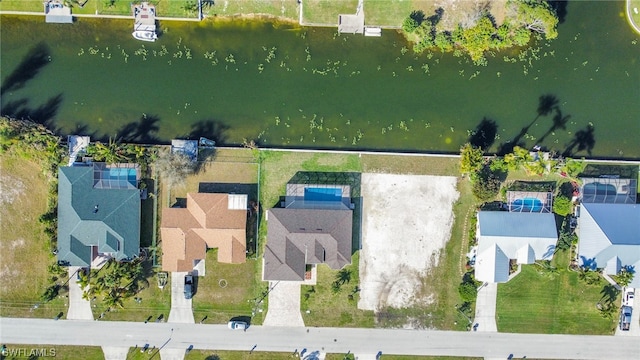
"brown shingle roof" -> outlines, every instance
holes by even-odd
[[[195,259],[204,259],[207,248],[218,248],[218,261],[224,263],[243,263],[246,259],[246,210],[228,210],[228,194],[196,193],[188,193],[187,198],[187,208],[169,208],[162,210],[161,233],[163,251],[162,266],[164,271],[192,271]]]
[[[329,209],[297,209],[275,208],[268,211],[268,224],[267,241],[264,259],[264,269],[263,276],[264,280],[304,281],[305,264],[315,264],[324,263],[335,269],[339,269],[350,263],[351,256],[352,224],[352,211],[344,209],[339,210]]]

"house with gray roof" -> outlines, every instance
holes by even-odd
[[[636,271],[640,271],[640,204],[589,203],[581,203],[578,232],[579,239],[578,250],[578,259],[581,266],[593,269],[603,269],[604,273],[611,275],[617,274],[625,267],[629,267]],[[629,287],[640,287],[640,276],[635,276]]]
[[[57,253],[58,261],[61,265],[86,267],[109,258],[120,260],[132,259],[139,254],[140,240],[140,194],[137,184],[139,178],[137,165],[129,164],[80,163],[69,167],[61,167],[59,171],[58,194],[58,230]]]
[[[263,259],[263,281],[304,281],[308,265],[326,264],[333,269],[340,269],[351,262],[353,213],[349,201],[349,189],[342,186],[310,185],[288,185],[286,201],[282,202],[282,208],[273,208],[267,211],[267,242]]]
[[[481,211],[478,214],[477,230],[478,244],[475,267],[475,276],[477,280],[493,283],[501,283],[509,281],[509,269],[511,260],[515,260],[517,264],[531,264],[538,260],[550,260],[554,253],[558,237],[554,214],[546,212],[531,212]]]

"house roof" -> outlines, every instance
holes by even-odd
[[[60,167],[59,172],[58,195],[58,261],[74,266],[90,266],[92,259],[91,246],[96,246],[100,253],[112,253],[117,260],[132,258],[139,254],[140,240],[140,196],[138,188],[101,188],[94,183],[94,168],[103,164],[95,164],[90,166]]]
[[[189,271],[193,269],[194,260],[203,259],[207,248],[218,248],[218,261],[222,263],[243,263],[246,259],[246,247],[247,195],[204,193],[188,193],[186,208],[168,208],[163,210],[161,224],[161,237],[163,244],[163,257],[162,266],[164,271]]]
[[[269,210],[267,216],[268,220],[267,241],[264,258],[264,267],[263,276],[264,280],[303,281],[306,269],[304,265],[324,263],[335,269],[339,269],[351,262],[352,238],[352,211],[348,209],[301,209],[275,208]]]
[[[553,255],[558,237],[554,215],[550,213],[509,212],[501,211],[479,211],[478,216],[478,250],[476,258],[476,278],[481,281],[496,282],[507,282],[509,274],[509,259],[514,259],[520,264],[530,264],[537,260],[550,259]]]
[[[615,274],[624,266],[635,266],[639,270],[640,260],[640,204],[615,204],[593,203],[583,203],[581,207],[578,232],[580,241],[578,251],[581,265],[595,268],[604,268],[608,274]],[[633,281],[634,287],[640,287],[640,276],[636,276]]]

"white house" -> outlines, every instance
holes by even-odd
[[[554,213],[509,212],[503,211],[479,211],[478,216],[478,248],[476,257],[475,272],[476,279],[484,282],[497,283],[507,282],[509,278],[509,265],[510,259],[514,259],[518,264],[531,264],[538,260],[549,260],[553,256],[558,238]]]

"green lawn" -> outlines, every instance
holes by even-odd
[[[192,350],[185,356],[185,360],[200,360],[204,359],[209,360],[282,360],[295,358],[292,353],[272,352],[263,352],[255,351],[250,354],[248,348],[246,352],[236,351],[201,350]]]
[[[437,356],[423,356],[407,355],[403,355],[383,354],[380,359],[383,360],[481,360],[484,358],[464,357],[459,357]],[[345,354],[327,354],[325,358],[327,360],[344,360],[345,358]],[[346,358],[346,359],[353,360],[355,357],[351,356]]]
[[[5,344],[9,353],[7,356],[3,356],[2,359],[10,360],[25,359],[54,358],[57,360],[71,360],[78,359],[80,354],[82,354],[81,358],[85,360],[104,360],[104,353],[100,347],[90,346],[73,346],[51,345],[45,345]],[[42,356],[37,356],[36,354],[40,354]],[[34,355],[33,358],[30,354]]]
[[[229,16],[241,14],[262,14],[271,16],[288,18],[297,21],[299,10],[297,1],[283,0],[231,0],[227,1],[215,1],[213,6],[207,7],[203,9],[206,15],[211,16],[217,16],[224,15]]]
[[[65,298],[62,296],[47,304],[40,305],[38,309],[31,311],[31,307],[40,302],[40,297],[49,283],[48,265],[55,263],[55,257],[50,251],[49,239],[44,232],[44,226],[37,220],[47,209],[49,183],[43,172],[43,164],[37,153],[20,153],[16,146],[0,154],[0,183],[3,190],[0,193],[0,237],[1,263],[6,265],[0,271],[0,316],[8,316],[52,318],[60,312],[66,312]]]
[[[557,252],[552,263],[557,267],[557,273],[553,275],[541,273],[539,265],[522,265],[522,272],[509,282],[498,286],[496,317],[499,332],[562,334],[608,335],[614,332],[617,320],[615,315],[613,321],[602,317],[596,307],[597,302],[602,298],[603,280],[600,285],[588,285],[578,280],[578,272],[568,271],[568,256],[566,252]]]
[[[306,23],[333,25],[338,26],[339,14],[355,14],[358,3],[358,0],[343,0],[339,1],[331,0],[303,0],[303,22]]]
[[[197,277],[197,291],[193,298],[194,319],[198,322],[207,316],[205,323],[226,323],[231,318],[237,316],[251,316],[255,303],[254,299],[259,297],[261,284],[257,279],[255,275],[260,272],[261,260],[249,259],[243,264],[225,264],[217,262],[217,249],[212,249],[207,252],[206,263],[206,275]],[[262,324],[262,315],[265,313],[256,312],[256,316],[252,320],[252,324]]]
[[[436,7],[436,3],[432,1],[422,0],[388,0],[384,1],[376,0],[364,0],[365,20],[367,24],[382,26],[394,26],[398,27],[402,25],[403,20],[408,17],[413,10],[422,10],[428,16],[433,13]]]
[[[158,316],[162,315],[165,322],[167,320],[171,306],[171,280],[169,276],[166,286],[162,289],[158,288],[156,276],[150,276],[148,279],[149,284],[135,296],[143,299],[139,304],[132,298],[125,300],[121,309],[116,308],[109,311],[102,303],[100,297],[92,302],[92,307],[94,319],[98,319],[103,312],[105,314],[103,320],[120,321],[133,321],[142,322],[151,317],[155,320]],[[144,265],[148,272],[152,272],[150,260],[147,260]]]
[[[357,303],[359,299],[359,292],[355,291],[359,284],[359,252],[352,256],[352,263],[345,267],[351,274],[351,280],[341,286],[338,292],[333,292],[332,285],[339,270],[333,270],[325,265],[317,265],[317,286],[304,285],[301,288],[301,310],[305,326],[354,327],[374,327],[374,316],[373,311],[366,311],[357,309]]]

